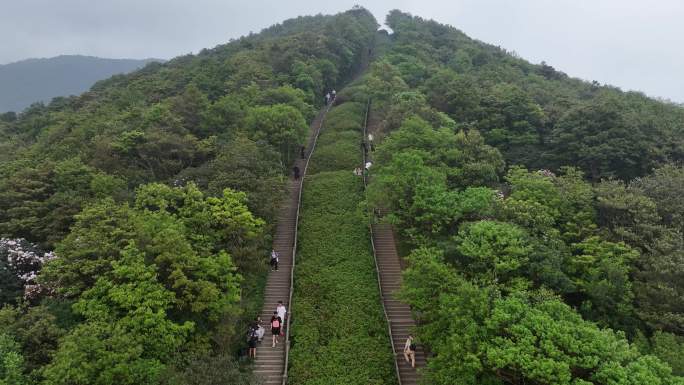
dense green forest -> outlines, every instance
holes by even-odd
[[[423,372],[425,384],[684,384],[684,332],[684,297],[683,190],[684,109],[647,98],[640,94],[571,78],[545,64],[533,65],[499,48],[473,40],[454,28],[395,11],[386,18],[393,34],[382,34],[375,62],[364,82],[373,104],[371,129],[377,139],[373,177],[368,194],[369,202],[392,212],[386,219],[397,225],[409,266],[404,274],[403,297],[412,305],[419,324],[416,337],[429,349],[428,368]]]
[[[365,9],[358,8],[332,16],[300,17],[195,55],[182,56],[163,64],[153,63],[134,73],[98,82],[91,90],[79,96],[55,99],[47,105],[36,104],[19,114],[0,114],[0,384],[186,384],[253,383],[248,367],[234,360],[244,343],[245,322],[258,312],[276,210],[280,203],[292,161],[308,134],[308,125],[322,103],[324,91],[339,87],[356,73],[378,25]]]
[[[502,49],[472,39],[457,29],[393,10],[386,19],[392,34],[379,30],[372,14],[359,7],[333,16],[299,17],[215,48],[99,82],[87,93],[0,116],[0,385],[57,384],[255,384],[249,365],[237,359],[247,320],[258,314],[277,209],[283,199],[288,173],[327,90],[348,84],[373,54],[369,70],[340,94],[327,119],[304,186],[294,298],[289,383],[394,383],[392,358],[369,244],[367,204],[390,212],[383,219],[395,224],[407,263],[401,295],[413,308],[418,324],[415,337],[428,353],[424,384],[520,385],[525,384],[684,385],[684,108],[616,88],[575,79],[543,63],[536,66]],[[364,197],[361,180],[351,172],[359,164],[362,117],[366,101],[371,100],[370,131],[374,134],[371,182]]]

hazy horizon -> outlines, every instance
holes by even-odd
[[[684,42],[684,26],[678,21],[684,18],[684,4],[673,0],[664,0],[655,4],[638,1],[601,0],[597,2],[561,0],[551,3],[540,0],[525,0],[517,2],[502,0],[459,0],[446,3],[435,1],[379,0],[359,4],[371,10],[381,25],[389,9],[397,9],[456,27],[472,37],[517,53],[521,57],[534,63],[544,61],[570,76],[611,85],[680,103],[684,103],[684,53],[679,48]],[[0,15],[0,34],[17,36],[0,47],[0,64],[7,64],[25,59],[72,55],[92,56],[110,59],[168,59],[218,45],[293,17],[323,13],[336,13],[351,8],[357,1],[342,1],[327,3],[299,0],[283,3],[258,0],[245,4],[234,4],[216,0],[199,0],[192,3],[181,0],[151,0],[143,4],[130,0],[124,0],[103,4],[93,4],[84,0],[62,0],[59,5],[49,0],[28,0],[6,4],[7,11]]]
[[[19,63],[31,60],[47,60],[54,59],[60,57],[76,57],[91,58],[107,60],[134,60],[138,61],[142,60],[163,61],[168,61],[170,58],[164,58],[144,57],[140,58],[126,57],[105,57],[83,54],[70,54],[61,54],[53,56],[45,57],[29,57],[10,62],[4,63],[0,63],[0,66],[6,65],[10,65]]]

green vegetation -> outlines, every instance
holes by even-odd
[[[351,172],[362,163],[360,144],[365,105],[357,102],[347,102],[331,110],[326,119],[319,143],[310,162],[314,173],[308,173],[304,184],[294,293],[291,362],[289,381],[294,384],[394,384],[395,380],[393,357],[381,304],[367,225],[367,218],[361,205],[363,198],[363,180]]]
[[[535,66],[491,46],[470,39],[458,30],[395,11],[386,20],[394,32],[364,83],[373,99],[373,120],[378,143],[368,200],[391,210],[389,218],[400,230],[409,265],[404,277],[403,296],[413,307],[418,321],[417,338],[433,353],[423,377],[428,384],[684,384],[680,353],[684,347],[683,252],[681,217],[684,168],[663,161],[681,161],[684,109],[631,93],[574,80],[544,64]]]
[[[418,340],[431,352],[424,374],[425,384],[683,385],[684,365],[684,108],[630,92],[573,79],[543,63],[535,66],[499,48],[471,39],[456,29],[395,11],[386,19],[394,34],[376,33],[377,23],[367,10],[358,8],[336,15],[297,18],[215,48],[99,82],[87,93],[0,115],[0,384],[87,385],[255,383],[249,367],[236,359],[244,342],[244,323],[259,310],[273,225],[288,172],[327,89],[339,88],[359,71],[372,40],[374,60],[367,75],[342,93],[327,119],[305,183],[294,294],[290,378],[292,384],[394,384],[393,358],[382,312],[369,242],[365,201],[390,209],[389,219],[397,226],[409,265],[402,294],[416,311]],[[351,173],[361,162],[361,124],[367,98],[372,98],[372,127],[376,140],[372,183],[364,197],[361,179]]]
[[[298,18],[203,52],[149,65],[139,71],[101,81],[84,95],[55,99],[48,105],[36,104],[19,114],[0,114],[0,384],[88,385],[256,383],[246,362],[236,360],[244,343],[245,324],[259,310],[273,225],[292,161],[307,137],[308,125],[322,101],[323,91],[342,86],[359,67],[378,24],[368,11],[358,8],[336,15]]]
[[[618,177],[625,180],[646,175],[660,162],[681,160],[684,147],[683,131],[684,109],[676,105],[657,101],[635,92],[622,92],[616,88],[574,79],[546,64],[534,65],[501,48],[473,40],[457,29],[393,10],[387,18],[387,24],[392,30],[391,49],[375,63],[379,76],[368,84],[375,101],[391,101],[391,112],[383,116],[388,129],[396,129],[407,116],[416,114],[439,126],[450,126],[442,121],[445,115],[461,128],[478,130],[487,143],[498,148],[509,164],[520,164],[532,169],[557,169],[562,166],[574,166],[582,170],[593,182],[608,177]]]

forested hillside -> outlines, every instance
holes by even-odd
[[[95,57],[75,55],[63,55],[57,57],[41,59],[29,59],[7,64],[0,65],[0,113],[11,111],[19,112],[32,104],[41,102],[46,103],[55,97],[80,94],[86,91],[96,82],[110,77],[116,74],[124,74],[141,68],[152,61],[161,62],[157,59],[108,59]]]
[[[393,327],[383,309],[368,228],[369,219],[393,223],[406,264],[400,293],[417,320],[416,341],[426,353],[427,367],[420,373],[423,384],[520,385],[526,384],[609,385],[684,385],[684,108],[605,85],[577,80],[543,63],[534,65],[500,48],[472,39],[457,29],[393,10],[386,19],[392,33],[379,31],[371,13],[358,7],[338,15],[297,18],[217,47],[102,81],[84,94],[33,106],[19,114],[0,114],[0,384],[84,385],[155,384],[257,384],[250,365],[237,357],[246,344],[246,324],[260,312],[276,215],[285,195],[289,174],[315,116],[325,117],[319,143],[302,186],[301,208],[289,201],[301,221],[283,227],[299,242],[292,300],[286,324],[292,322],[289,384],[395,384],[391,349]],[[353,170],[361,165],[362,151],[372,152],[367,191]],[[328,115],[316,114],[330,89],[341,90]],[[366,103],[370,102],[369,139],[361,137]],[[370,55],[370,67],[351,87],[341,88],[363,70]],[[265,366],[279,383],[281,372]]]
[[[300,17],[215,48],[98,82],[91,90],[79,96],[56,99],[46,106],[35,105],[19,114],[0,114],[0,375],[1,384],[187,384],[254,383],[247,368],[234,360],[243,345],[246,321],[257,315],[275,214],[292,163],[306,137],[308,125],[322,103],[324,91],[341,86],[358,68],[377,27],[374,17],[364,9],[358,8],[332,16]]]
[[[684,109],[611,87],[576,80],[546,65],[533,65],[499,48],[471,39],[456,29],[393,10],[386,20],[393,33],[384,35],[376,51],[377,58],[364,82],[372,101],[371,131],[374,135],[375,159],[368,198],[373,205],[391,210],[387,219],[397,226],[408,263],[402,287],[404,299],[412,305],[419,324],[416,337],[431,353],[422,380],[427,384],[682,384],[684,372],[684,206],[683,189]]]

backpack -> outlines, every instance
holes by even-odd
[[[257,330],[254,328],[250,328],[249,332],[248,333],[248,341],[258,339],[258,337]]]
[[[279,328],[280,326],[280,321],[277,317],[276,319],[273,319],[271,323],[272,328]]]

